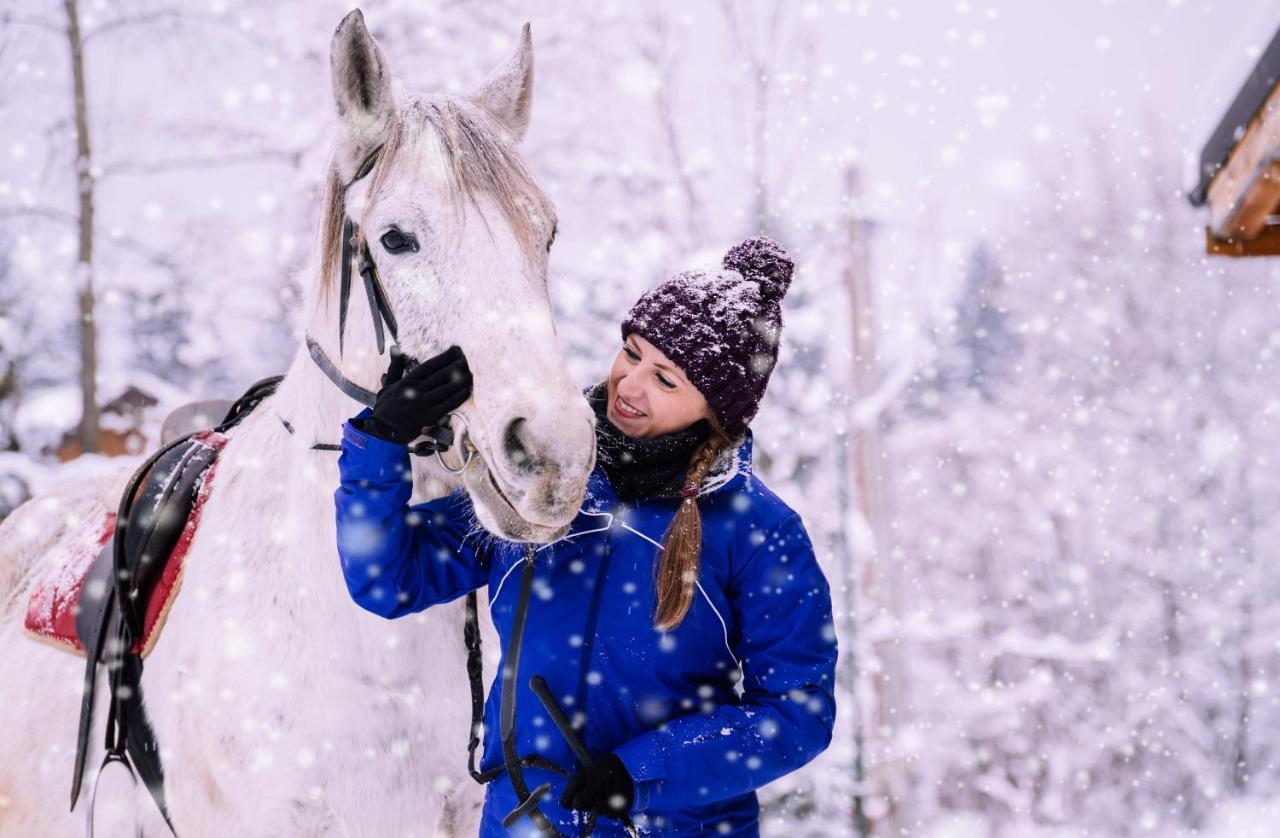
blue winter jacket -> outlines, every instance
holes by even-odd
[[[698,501],[704,532],[696,596],[682,624],[668,633],[653,628],[655,559],[679,498],[656,498],[621,503],[598,465],[589,478],[585,503],[565,537],[538,548],[517,688],[517,753],[541,755],[573,774],[581,767],[528,686],[530,675],[543,674],[592,753],[616,752],[636,782],[632,818],[643,835],[757,835],[759,807],[755,789],[809,762],[829,744],[835,717],[834,680],[837,652],[829,588],[800,517],[751,473],[752,431],[723,453],[707,477]],[[407,447],[367,435],[349,422],[344,425],[339,462],[342,483],[335,493],[339,555],[352,599],[371,612],[392,619],[455,599],[487,584],[491,617],[506,648],[518,592],[524,547],[479,532],[469,498],[461,491],[412,507]],[[540,808],[565,835],[582,835],[585,817],[557,805],[567,780],[551,771],[528,767],[524,772],[529,789],[551,782]],[[507,835],[500,821],[518,802],[505,771],[487,786],[481,836]],[[503,668],[499,665],[485,702],[482,771],[502,764],[498,717]],[[594,835],[624,835],[619,821],[600,817]],[[535,834],[527,818],[513,832]]]

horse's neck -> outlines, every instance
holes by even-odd
[[[251,472],[255,498],[278,506],[276,516],[258,516],[264,520],[274,517],[300,521],[333,520],[333,495],[339,484],[338,451],[311,448],[315,444],[341,445],[343,424],[365,406],[347,395],[320,370],[304,343],[299,346],[284,377],[273,394],[232,433],[236,437],[223,459],[232,459],[231,469]],[[316,305],[305,332],[315,339],[348,379],[361,386],[376,391],[378,372],[385,362],[376,352],[376,343],[362,292],[353,291],[348,320],[344,358],[340,359],[337,345],[336,300],[331,300],[329,313]],[[431,469],[421,460],[413,463],[420,500],[446,493],[448,485],[428,477]]]
[[[308,450],[313,443],[339,444],[344,422],[363,409],[364,405],[348,396],[326,377],[310,356],[306,348],[302,346],[297,352],[284,378],[268,403],[272,411],[288,422],[293,430],[292,436]],[[336,463],[336,451],[313,451],[313,457],[326,457]]]
[[[232,433],[232,441],[221,458],[220,472],[243,475],[233,499],[215,491],[213,500],[230,501],[236,513],[249,516],[242,523],[245,531],[259,524],[274,532],[295,527],[309,528],[311,532],[297,534],[303,540],[318,534],[315,521],[333,521],[333,494],[339,483],[337,451],[312,448],[315,443],[340,444],[344,422],[363,409],[363,405],[345,394],[327,378],[301,343],[274,394],[260,404]],[[367,388],[379,363],[370,324],[348,323],[344,375]],[[316,305],[304,331],[316,339],[335,363],[339,363],[336,328],[326,324],[326,312]],[[353,315],[364,298],[353,293]],[[336,301],[331,301],[333,320],[336,324]]]

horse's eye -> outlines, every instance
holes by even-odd
[[[382,245],[389,253],[396,254],[407,252],[417,252],[419,248],[418,242],[414,236],[403,232],[393,227],[384,234],[381,238]]]

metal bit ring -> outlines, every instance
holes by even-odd
[[[436,451],[435,455],[442,468],[451,474],[456,475],[462,474],[468,467],[477,450],[470,440],[469,427],[464,415],[458,411],[452,411],[446,415],[449,420],[456,416],[461,420],[466,432],[457,437],[459,445],[464,449],[461,465],[456,468],[452,467],[444,460],[443,451]]]

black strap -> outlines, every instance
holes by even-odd
[[[483,784],[488,782],[475,766],[475,752],[480,743],[479,731],[483,721],[484,695],[481,638],[478,622],[477,594],[474,590],[466,595],[465,608],[464,640],[467,651],[466,667],[470,688],[472,714],[470,735],[468,745],[468,772],[477,782]]]
[[[306,335],[306,343],[312,358],[329,380],[347,395],[353,399],[366,405],[372,407],[376,401],[376,394],[346,379],[324,352],[322,348],[310,335]]]
[[[353,262],[358,259],[359,267],[373,323],[379,355],[384,354],[386,345],[383,328],[384,320],[393,340],[398,340],[398,326],[367,244],[362,238],[358,226],[349,217],[344,222],[340,277],[339,318],[339,335],[340,357],[343,357],[346,321],[351,287],[351,273]]]
[[[123,681],[132,688],[126,695],[123,702],[125,724],[125,744],[134,766],[151,795],[172,833],[176,834],[168,813],[164,790],[164,774],[161,762],[158,741],[146,715],[141,686],[143,664],[140,654],[132,653],[125,657],[123,664]]]
[[[114,610],[111,606],[114,595],[112,573],[107,571],[104,582],[108,586],[107,593],[100,597],[101,610],[96,620],[92,621],[87,634],[81,638],[84,646],[86,659],[82,697],[77,736],[77,745],[69,809],[74,810],[82,784],[96,690],[96,679],[97,665],[105,647]],[[94,567],[114,568],[112,563],[101,558]],[[104,552],[112,550],[112,545],[108,544],[103,547]],[[82,608],[88,604],[82,602]]]
[[[345,326],[350,294],[352,255],[352,243],[355,233],[355,226],[350,218],[346,218],[343,225],[340,274],[339,319],[339,335],[340,357],[343,357],[344,349]]]
[[[452,445],[454,438],[449,416],[445,416],[434,426],[429,430],[425,438],[407,446],[408,452],[411,456],[426,457],[446,450]],[[342,451],[341,445],[330,443],[316,443],[311,446],[311,450]],[[295,435],[296,431],[292,424],[280,416],[280,422],[290,435]]]
[[[360,256],[361,261],[360,272],[364,282],[367,297],[369,301],[379,356],[385,352],[385,342],[382,325],[384,320],[393,340],[398,341],[398,326],[390,307],[387,297],[378,276],[375,265],[369,252],[367,243],[362,242]]]
[[[393,340],[398,341],[398,326],[367,244],[362,238],[358,226],[349,217],[344,220],[341,259],[339,299],[339,336],[340,358],[344,355],[345,330],[351,286],[351,274],[353,262],[359,259],[359,272],[362,279],[371,316],[379,355],[384,354],[386,345],[383,327],[384,322]]]
[[[224,434],[237,425],[259,405],[264,399],[273,394],[284,377],[283,374],[264,378],[256,382],[234,403],[220,424],[212,429]]]
[[[509,779],[520,803],[503,818],[503,826],[509,829],[524,816],[530,818],[543,834],[552,838],[565,838],[538,808],[538,802],[550,789],[549,784],[543,784],[531,793],[524,779],[521,760],[516,751],[515,732],[516,688],[519,675],[519,666],[525,622],[531,595],[534,572],[534,548],[530,543],[526,548],[519,593],[505,653],[499,716],[499,729],[504,763]]]
[[[172,834],[178,838],[169,815],[164,794],[164,776],[160,761],[158,743],[145,714],[141,686],[142,666],[141,655],[127,651],[132,642],[127,624],[121,619],[115,625],[115,646],[108,665],[108,677],[111,695],[104,739],[106,753],[99,772],[112,760],[120,761],[141,777]]]
[[[348,216],[343,221],[340,265],[339,314],[339,358],[344,356],[345,331],[352,280],[353,263],[357,260],[373,323],[379,356],[384,354],[386,346],[383,322],[393,341],[398,341],[398,325],[387,296],[378,276],[376,265],[355,221]],[[325,353],[322,347],[308,334],[305,339],[312,358],[328,378],[346,394],[357,401],[369,406],[374,404],[377,394],[348,380]],[[371,173],[382,149],[379,145],[368,154],[344,189]]]
[[[464,638],[467,651],[467,662],[466,667],[471,694],[472,714],[471,732],[468,744],[468,769],[471,776],[480,784],[486,784],[502,774],[507,769],[503,764],[482,772],[475,767],[475,754],[480,742],[479,732],[483,721],[484,697],[481,636],[478,620],[477,595],[473,590],[466,596],[466,616],[464,628]],[[518,761],[523,767],[538,767],[568,778],[572,775],[560,766],[540,755],[535,754],[520,757]]]
[[[506,651],[499,714],[499,729],[504,762],[510,781],[520,803],[503,818],[503,826],[509,829],[521,818],[528,817],[540,829],[540,834],[554,838],[564,837],[538,808],[538,802],[549,790],[549,784],[543,784],[531,793],[524,779],[521,763],[516,749],[515,730],[516,690],[524,628],[534,572],[533,551],[531,544],[527,549],[522,571],[520,590]]]

